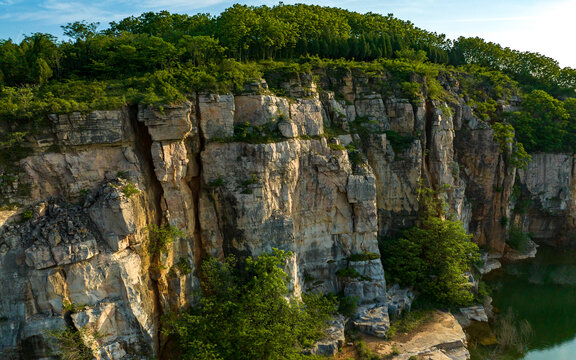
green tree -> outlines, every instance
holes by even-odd
[[[219,41],[210,36],[194,36],[184,35],[180,40],[178,44],[179,48],[185,51],[185,53],[195,66],[207,64],[210,61],[218,61],[222,59],[225,50],[226,49],[219,45]]]
[[[444,218],[442,204],[438,201],[434,192],[429,189],[424,189],[421,195],[423,210],[418,226],[413,227],[403,232],[400,237],[393,239],[385,239],[380,242],[383,263],[388,276],[403,284],[416,286],[421,292],[441,303],[460,305],[466,305],[473,300],[469,282],[465,273],[470,271],[472,262],[479,260],[478,246],[471,241],[471,235],[466,234],[461,222]]]
[[[568,121],[570,115],[564,106],[564,103],[554,98],[543,90],[534,90],[524,98],[522,105],[522,110],[514,113],[510,115],[510,121],[516,130],[517,139],[526,146],[526,150],[530,152],[536,151],[555,152],[564,150],[563,146],[567,132]]]
[[[61,26],[64,35],[69,37],[77,41],[84,41],[96,35],[96,30],[100,24],[97,22],[92,23],[88,23],[85,21],[75,21],[77,22],[69,23],[65,26]]]
[[[495,122],[492,126],[494,133],[494,139],[500,144],[500,153],[504,155],[509,164],[518,168],[525,169],[528,164],[531,160],[531,156],[526,152],[522,144],[514,141],[515,135],[515,131],[513,125]]]
[[[264,254],[256,258],[248,257],[244,263],[238,263],[231,257],[222,262],[212,258],[203,263],[200,276],[203,294],[198,304],[188,312],[172,318],[169,322],[168,333],[176,333],[182,346],[185,359],[205,360],[210,359],[235,360],[270,359],[296,359],[304,357],[298,353],[303,346],[311,345],[313,339],[318,337],[330,313],[335,311],[335,303],[320,295],[305,296],[302,303],[293,299],[287,300],[288,292],[287,288],[288,276],[282,268],[290,253],[275,249],[271,254]]]

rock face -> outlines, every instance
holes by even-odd
[[[518,190],[514,205],[517,209],[515,219],[522,229],[533,234],[533,239],[554,244],[566,244],[573,245],[574,241],[573,229],[576,224],[574,220],[576,215],[576,184],[575,161],[573,155],[563,154],[541,154],[532,154],[532,160],[525,169],[518,172]]]
[[[333,356],[337,354],[339,349],[342,347],[345,341],[345,318],[341,315],[336,315],[330,320],[327,328],[325,331],[325,336],[321,340],[317,341],[311,349],[307,349],[306,353],[323,356]]]
[[[470,355],[466,347],[466,336],[462,328],[452,314],[436,311],[433,316],[433,319],[427,324],[417,333],[408,340],[403,342],[393,342],[387,345],[396,348],[399,355],[392,356],[389,358],[400,360],[408,360],[412,357],[429,359],[462,360],[466,360],[470,359]]]
[[[359,330],[367,334],[378,337],[385,338],[386,334],[390,327],[390,322],[387,305],[377,305],[365,306],[359,308],[353,322],[355,327]]]
[[[400,229],[415,225],[420,209],[417,189],[423,184],[440,192],[450,214],[464,223],[479,244],[486,244],[498,255],[510,250],[505,241],[510,225],[533,233],[536,240],[552,241],[559,233],[567,243],[576,224],[574,159],[569,155],[534,154],[528,168],[519,172],[507,165],[489,125],[476,118],[463,100],[447,103],[422,99],[410,101],[382,90],[382,84],[390,80],[386,76],[344,75],[339,78],[319,74],[322,87],[333,91],[318,91],[311,75],[303,75],[282,85],[291,99],[257,92],[267,88],[262,80],[254,85],[259,90],[244,94],[198,94],[177,105],[128,107],[113,111],[49,116],[50,126],[30,141],[31,154],[13,165],[19,172],[2,178],[13,179],[0,189],[0,205],[18,203],[20,208],[0,207],[0,308],[0,353],[4,359],[49,359],[56,349],[45,330],[67,327],[99,335],[94,356],[101,359],[143,359],[164,356],[167,341],[160,331],[160,315],[188,307],[199,284],[196,270],[206,256],[250,256],[279,248],[294,252],[289,268],[295,295],[303,291],[334,292],[359,298],[364,312],[355,321],[367,331],[383,337],[387,329],[388,309],[396,313],[409,306],[412,296],[397,289],[387,296],[385,278],[380,259],[371,257],[361,261],[350,261],[358,254],[378,254],[378,238],[393,235]],[[177,227],[182,233],[160,253],[150,253],[150,225]],[[259,142],[238,142],[238,128],[262,132]]]

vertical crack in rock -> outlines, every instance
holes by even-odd
[[[195,219],[193,236],[194,240],[193,248],[194,250],[194,261],[197,267],[201,265],[201,260],[206,257],[206,251],[202,245],[202,239],[200,213],[200,193],[202,189],[201,184],[202,183],[203,165],[201,157],[201,154],[204,150],[205,146],[205,142],[203,130],[200,124],[202,115],[200,109],[199,98],[199,94],[196,92],[195,101],[195,111],[196,125],[198,126],[199,148],[195,156],[195,159],[198,170],[197,176],[193,177],[188,181],[188,185],[192,193]]]
[[[429,185],[432,189],[436,189],[436,179],[434,179],[431,170],[431,159],[432,133],[432,129],[434,118],[434,107],[431,101],[427,98],[425,108],[425,142],[424,157],[424,161],[422,161],[423,173],[425,174],[428,181]]]
[[[138,111],[136,106],[130,106],[130,121],[133,127],[135,134],[135,148],[137,156],[139,157],[142,165],[145,177],[148,183],[146,184],[152,196],[154,222],[159,226],[162,222],[162,205],[164,192],[162,186],[155,173],[153,159],[151,150],[153,141],[146,125],[142,122],[138,121],[137,116]]]
[[[138,121],[138,111],[137,106],[131,106],[129,112],[130,122],[133,128],[135,135],[135,151],[140,160],[147,184],[145,184],[152,199],[151,219],[156,225],[160,226],[163,219],[162,202],[164,198],[164,192],[162,186],[155,173],[153,159],[151,150],[152,148],[152,138],[146,125],[142,122]],[[157,316],[156,323],[159,324],[159,319],[162,314],[162,307],[160,303],[160,297],[157,279],[150,275],[154,297],[154,301],[157,312]],[[157,335],[154,339],[155,343],[153,347],[159,352],[159,340],[161,337],[160,326],[158,326]],[[152,261],[158,261],[156,255]]]

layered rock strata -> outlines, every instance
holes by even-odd
[[[5,207],[0,212],[0,285],[4,290],[0,302],[0,351],[4,358],[52,358],[57,350],[45,330],[68,327],[77,332],[84,328],[97,335],[98,349],[94,355],[104,359],[143,359],[163,355],[167,340],[161,335],[161,315],[188,307],[198,286],[197,270],[206,256],[256,256],[277,247],[294,253],[287,266],[296,296],[303,291],[333,292],[356,297],[369,309],[379,309],[378,319],[385,325],[388,315],[385,277],[378,254],[378,240],[416,223],[420,209],[418,189],[423,184],[440,192],[450,216],[462,221],[478,242],[501,254],[508,250],[505,240],[511,223],[534,234],[535,239],[552,240],[562,231],[566,243],[574,223],[574,159],[569,155],[535,154],[527,169],[518,172],[507,164],[490,126],[476,118],[462,99],[452,104],[420,98],[411,102],[383,91],[380,85],[390,79],[346,75],[337,79],[324,74],[320,80],[327,91],[318,91],[310,76],[286,84],[287,98],[262,93],[263,81],[247,94],[194,94],[185,102],[162,107],[143,106],[110,111],[50,116],[50,127],[30,140],[31,155],[20,160],[15,180],[1,190],[4,203],[20,203],[19,209]],[[149,240],[152,226],[172,226],[182,232],[164,251],[151,254]],[[372,324],[363,324],[380,335],[386,330]],[[366,260],[356,261],[364,253]]]

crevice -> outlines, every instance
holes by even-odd
[[[434,119],[434,107],[430,99],[427,99],[425,107],[425,132],[424,157],[422,165],[424,174],[425,174],[429,184],[430,188],[436,190],[436,180],[433,175],[431,169],[431,155],[432,131],[432,127]]]
[[[145,178],[145,184],[148,191],[152,198],[152,206],[150,215],[152,223],[161,226],[164,219],[162,208],[162,201],[164,201],[164,192],[162,186],[155,173],[152,152],[152,147],[153,141],[146,125],[142,122],[138,121],[138,109],[137,104],[129,107],[129,113],[130,123],[134,131],[135,137],[134,145],[136,154],[140,161]],[[160,301],[160,293],[157,279],[153,275],[149,268],[150,281],[151,281],[156,311],[156,323],[160,325],[160,319],[163,314],[163,310]],[[153,348],[157,349],[158,354],[162,353],[160,347],[161,331],[161,326],[158,326],[157,334],[154,340],[155,342]],[[150,260],[151,264],[159,262],[158,255],[154,255]]]
[[[201,266],[201,261],[207,257],[206,249],[204,247],[202,243],[202,238],[200,220],[200,210],[199,199],[202,188],[202,182],[201,180],[203,172],[203,165],[201,155],[205,148],[205,138],[200,124],[201,116],[199,101],[199,94],[195,93],[195,114],[196,124],[198,128],[199,146],[195,158],[197,169],[197,176],[193,177],[189,180],[188,185],[192,193],[195,219],[193,236],[194,240],[194,262],[197,267]]]
[[[152,202],[153,206],[152,211],[153,222],[159,226],[162,224],[163,218],[163,213],[161,204],[164,196],[164,192],[161,183],[157,178],[154,169],[154,164],[151,150],[153,141],[146,125],[142,122],[138,121],[137,117],[138,110],[136,105],[132,105],[129,110],[129,116],[135,135],[135,151],[140,161],[145,178],[147,187],[152,196]]]

